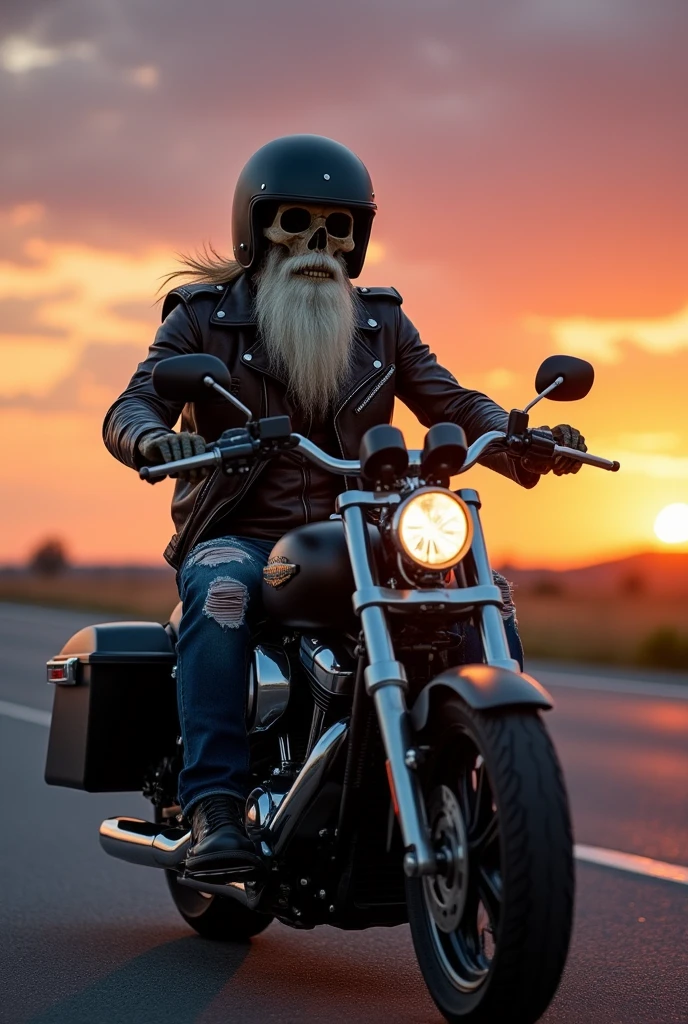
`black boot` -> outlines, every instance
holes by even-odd
[[[191,841],[186,863],[186,874],[195,878],[222,882],[225,876],[228,880],[250,879],[258,877],[264,869],[264,864],[253,843],[247,836],[243,819],[244,802],[224,793],[204,798],[194,805],[190,813],[191,825]]]

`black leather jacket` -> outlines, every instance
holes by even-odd
[[[159,398],[151,383],[151,370],[157,361],[173,355],[202,351],[217,355],[229,366],[235,395],[258,416],[285,414],[294,416],[296,412],[286,395],[285,382],[268,369],[267,356],[258,336],[248,279],[244,274],[228,285],[188,284],[169,292],[163,306],[163,322],[149,351],[128,386],[106,414],[103,429],[104,442],[115,458],[135,469],[143,463],[137,446],[142,435],[153,430],[172,429],[181,415],[181,428],[213,441],[228,427],[244,425],[242,414],[218,396],[201,403],[182,406]],[[417,331],[401,309],[401,296],[392,288],[357,288],[360,306],[351,380],[334,414],[333,427],[342,458],[357,459],[361,439],[370,426],[391,421],[395,395],[403,401],[426,427],[448,419],[462,425],[470,443],[487,429],[505,429],[507,412],[482,393],[462,388],[421,341]],[[171,508],[176,531],[164,554],[169,563],[177,568],[193,545],[213,533],[213,528],[241,503],[241,516],[252,509],[251,499],[261,499],[252,486],[258,474],[269,470],[264,462],[243,477],[227,476],[217,470],[197,484],[177,479]],[[504,455],[488,457],[482,462],[526,487],[533,487],[538,478]],[[302,521],[300,508],[294,508],[295,525]]]

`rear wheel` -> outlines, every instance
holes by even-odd
[[[168,869],[165,873],[171,894],[178,911],[187,923],[205,938],[221,941],[241,941],[256,935],[265,930],[273,920],[272,915],[263,914],[243,906],[232,898],[202,892],[179,884],[177,873]]]
[[[423,770],[424,793],[433,842],[441,868],[436,876],[407,879],[407,898],[412,936],[420,967],[434,1001],[448,1021],[477,1024],[507,1020],[512,1024],[532,1024],[545,1011],[557,988],[566,959],[572,922],[574,885],[571,829],[563,778],[553,746],[537,713],[521,709],[474,712],[453,694],[435,703],[421,741],[432,751]]]
[[[274,919],[271,915],[260,913],[243,906],[232,898],[203,892],[179,884],[177,871],[165,870],[166,881],[177,910],[186,922],[203,937],[219,941],[242,941],[259,934],[267,928]],[[156,808],[155,819],[157,823],[177,823],[161,813],[160,809]]]

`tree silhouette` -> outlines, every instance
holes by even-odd
[[[69,565],[65,544],[60,538],[48,538],[39,544],[30,556],[28,564],[30,569],[42,575],[56,575],[65,570]]]

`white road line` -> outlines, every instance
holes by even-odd
[[[545,686],[555,688],[559,687],[600,692],[610,692],[635,696],[647,696],[661,699],[688,700],[688,685],[682,683],[670,684],[610,677],[553,672],[549,670],[538,671],[536,668],[531,674]]]
[[[653,878],[671,881],[681,884],[688,885],[688,867],[655,860],[650,858],[592,846],[577,844],[574,848],[575,857],[579,860]]]
[[[47,727],[50,727],[51,717],[51,713],[26,706],[0,700],[0,715],[22,721]]]

